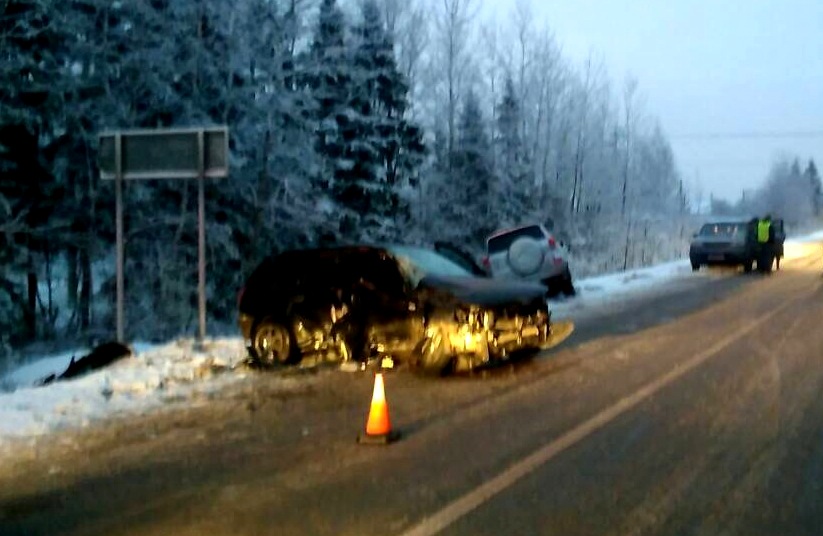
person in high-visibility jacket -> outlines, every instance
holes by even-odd
[[[773,234],[770,214],[766,216],[758,221],[757,228],[758,256],[758,271],[762,273],[770,273],[774,262],[773,241]]]

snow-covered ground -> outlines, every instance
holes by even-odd
[[[133,344],[134,355],[103,369],[73,380],[56,382],[45,387],[34,387],[33,383],[52,373],[60,374],[73,356],[78,358],[88,352],[88,348],[46,357],[15,369],[0,379],[0,445],[13,438],[38,436],[62,429],[84,427],[95,421],[113,416],[140,413],[175,404],[190,404],[205,394],[214,393],[247,377],[247,370],[240,365],[247,355],[240,338],[211,339],[203,352],[195,352],[192,340],[182,340],[159,346]],[[560,303],[552,303],[552,309],[562,316],[574,317],[575,312],[603,307],[632,295],[640,295],[681,279],[699,277],[717,277],[705,271],[693,274],[687,259],[638,270],[577,280],[578,296]],[[786,260],[806,256],[820,246],[809,242],[823,241],[823,231],[786,241]]]
[[[575,298],[551,304],[552,311],[561,316],[568,317],[579,311],[596,309],[605,305],[620,301],[631,295],[638,295],[649,292],[680,279],[700,277],[718,277],[707,269],[693,274],[688,258],[645,268],[624,272],[603,275],[582,279],[575,282],[578,294]],[[789,261],[807,256],[813,253],[819,242],[823,240],[823,230],[814,233],[790,238],[786,240],[784,247],[784,260]]]
[[[201,395],[219,390],[231,383],[243,379],[247,374],[244,367],[238,367],[247,355],[241,339],[208,340],[204,352],[195,352],[192,340],[183,340],[160,346],[137,344],[132,346],[134,354],[105,368],[72,380],[55,382],[45,387],[35,387],[33,383],[50,374],[64,371],[72,356],[80,357],[88,351],[68,352],[34,361],[7,374],[0,382],[9,392],[0,393],[0,445],[9,438],[41,435],[56,430],[86,426],[95,420],[120,414],[142,412],[176,403],[186,402]]]

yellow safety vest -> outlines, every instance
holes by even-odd
[[[757,239],[759,243],[767,243],[769,240],[769,236],[770,232],[771,222],[766,220],[759,220],[757,228]]]

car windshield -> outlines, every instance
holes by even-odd
[[[735,236],[744,232],[745,226],[739,223],[713,223],[709,224],[705,224],[698,235],[705,237],[721,236],[730,237]]]
[[[416,284],[426,275],[431,274],[445,276],[449,276],[464,277],[473,275],[449,259],[433,251],[421,248],[400,246],[390,247],[390,252],[396,257],[401,267],[414,282]]]

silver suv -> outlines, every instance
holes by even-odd
[[[548,287],[549,295],[563,294],[569,296],[575,293],[569,268],[567,247],[541,225],[530,225],[496,232],[487,239],[485,265],[494,278],[522,279],[541,282]]]

